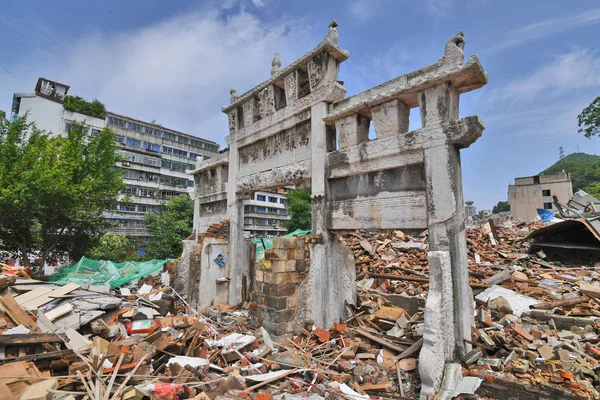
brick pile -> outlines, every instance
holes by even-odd
[[[273,248],[265,250],[265,258],[259,263],[256,275],[256,290],[251,293],[251,300],[250,311],[251,321],[254,326],[263,326],[276,336],[282,335],[293,332],[293,319],[297,312],[298,298],[298,286],[305,276],[307,268],[307,258],[308,248],[304,237],[279,237],[273,239]]]

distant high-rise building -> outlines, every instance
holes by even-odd
[[[65,102],[70,86],[44,78],[39,78],[34,91],[30,93],[14,93],[11,113],[13,120],[26,113],[30,122],[35,122],[38,128],[57,135],[64,135],[75,122],[84,123],[89,127],[87,135],[94,136],[107,126],[115,133],[120,155],[123,159],[119,166],[125,168],[124,181],[127,186],[120,195],[120,199],[129,198],[128,203],[119,205],[117,209],[106,211],[105,216],[114,225],[108,233],[121,234],[143,238],[147,236],[147,231],[144,225],[144,213],[149,212],[156,212],[163,201],[181,194],[189,194],[193,189],[194,183],[185,171],[194,169],[195,159],[209,159],[219,153],[219,147],[215,142],[177,131],[155,124],[146,122],[111,112],[105,112],[101,118],[78,112],[70,111],[65,108]]]

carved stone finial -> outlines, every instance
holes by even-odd
[[[328,31],[327,35],[325,39],[329,41],[329,42],[333,44],[337,44],[339,39],[339,34],[337,30],[337,26],[339,26],[339,25],[335,19],[334,20],[333,18],[328,27]]]
[[[238,97],[236,89],[232,88],[230,90],[230,102],[233,103],[237,98]]]
[[[273,76],[279,73],[281,69],[281,62],[279,58],[279,53],[275,53],[275,55],[272,61],[271,66],[272,64],[271,72],[271,76]]]
[[[464,35],[463,31],[461,31],[451,37],[447,42],[445,48],[445,52],[444,59],[462,63],[464,62],[464,51],[465,42]]]

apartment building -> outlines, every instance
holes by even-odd
[[[119,153],[124,160],[118,164],[125,169],[124,180],[127,186],[122,192],[119,199],[125,201],[115,209],[106,211],[105,216],[112,224],[111,233],[137,237],[143,240],[147,233],[143,222],[145,212],[156,212],[164,201],[184,193],[191,194],[195,184],[184,171],[194,169],[195,161],[199,159],[208,159],[219,153],[219,147],[215,142],[167,128],[155,123],[144,122],[133,118],[106,111],[102,118],[64,109],[64,105],[70,86],[44,78],[39,78],[33,93],[14,93],[11,114],[13,120],[27,112],[31,122],[35,122],[38,128],[59,135],[65,134],[75,122],[84,123],[89,127],[87,135],[94,136],[107,126],[115,133]]]
[[[559,201],[565,203],[569,201],[573,195],[572,184],[568,173],[562,172],[563,173],[516,178],[514,185],[509,185],[508,190],[508,200],[513,218],[523,221],[533,221],[538,215],[537,208],[552,210],[556,211],[553,202],[553,196],[556,195]]]
[[[255,192],[250,199],[244,201],[244,229],[250,237],[284,236],[288,231],[283,224],[290,219],[285,207],[285,194],[293,189],[285,187],[269,192],[265,191]]]

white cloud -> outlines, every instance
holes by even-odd
[[[444,16],[453,8],[455,4],[455,0],[425,0],[424,3],[426,9],[428,13],[437,18]]]
[[[588,49],[577,49],[565,54],[556,56],[552,62],[538,69],[527,76],[513,80],[503,85],[497,85],[488,95],[490,101],[501,101],[512,104],[518,104],[542,96],[546,99],[561,95],[569,91],[600,86],[600,56],[597,51]]]
[[[12,97],[12,93],[31,91],[39,75],[69,84],[71,88],[70,93],[90,99],[99,98],[110,111],[149,121],[155,118],[165,126],[216,141],[222,144],[227,131],[226,116],[220,112],[221,106],[229,103],[229,89],[235,87],[240,94],[269,78],[272,58],[275,52],[279,51],[284,67],[322,40],[308,32],[309,25],[300,21],[280,20],[276,23],[270,24],[247,12],[227,13],[198,11],[175,17],[153,25],[118,35],[96,34],[81,38],[58,54],[42,50],[12,66],[0,65],[0,94],[4,102]]]
[[[497,45],[491,47],[490,51],[500,51],[515,47],[547,36],[600,23],[600,9],[591,9],[578,14],[558,17],[548,19],[506,32],[504,35],[505,39],[501,40]]]
[[[380,8],[382,3],[382,0],[352,0],[349,4],[349,10],[352,15],[357,21],[361,23],[365,23],[373,19]]]

